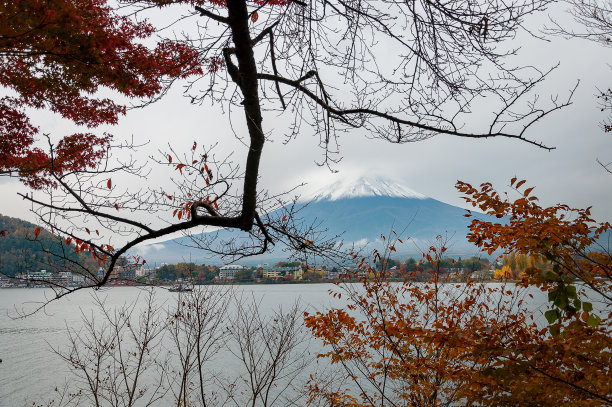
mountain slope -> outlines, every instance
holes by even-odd
[[[317,218],[324,221],[325,227],[334,232],[344,232],[343,237],[346,242],[356,242],[366,239],[371,242],[380,239],[381,234],[388,235],[392,227],[398,233],[405,229],[408,236],[421,240],[434,238],[437,234],[460,232],[465,236],[469,222],[464,216],[465,212],[463,209],[446,204],[431,198],[419,199],[382,196],[367,196],[362,197],[315,201],[302,210],[301,215],[307,219]]]
[[[399,254],[416,254],[438,235],[454,236],[452,243],[452,253],[471,254],[477,251],[465,238],[470,220],[464,217],[465,210],[427,197],[399,183],[387,179],[362,177],[352,180],[342,180],[304,194],[301,202],[307,202],[298,215],[307,223],[317,221],[333,235],[340,233],[345,244],[354,244],[358,246],[380,247],[382,243],[381,235],[388,236],[392,228],[395,232],[399,233],[405,230],[404,236],[412,239],[401,247],[397,247]],[[183,246],[190,243],[188,238],[179,238],[161,243],[140,247],[139,254],[144,255],[149,263],[186,261],[223,263],[221,259],[204,257],[201,251]],[[278,246],[275,251],[243,261],[248,264],[264,261],[282,260],[286,256]],[[227,238],[237,232],[229,231],[220,231],[219,236]]]
[[[70,264],[63,261],[58,257],[48,253],[43,249],[47,249],[52,253],[63,254],[60,238],[41,228],[39,236],[35,239],[34,232],[37,226],[29,222],[16,218],[0,215],[0,274],[11,276],[21,272],[45,269],[52,271],[65,270]],[[86,266],[92,270],[97,269],[97,264],[88,256],[76,254],[72,246],[68,247],[65,246],[66,252],[70,259]]]

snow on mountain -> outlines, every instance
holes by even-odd
[[[308,201],[313,200],[324,200],[333,201],[341,199],[381,196],[422,199],[426,199],[427,197],[396,181],[387,178],[379,177],[369,177],[362,176],[355,178],[346,178],[346,177],[318,188],[313,188],[302,196],[302,200]]]

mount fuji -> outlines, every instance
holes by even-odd
[[[426,249],[438,234],[452,237],[449,253],[461,255],[474,255],[477,251],[476,247],[467,242],[466,236],[470,219],[464,217],[466,210],[428,197],[396,181],[379,177],[360,177],[353,179],[344,179],[305,191],[297,202],[303,206],[299,214],[306,222],[317,222],[327,229],[330,235],[340,235],[344,244],[353,244],[357,246],[380,247],[382,243],[381,235],[388,236],[392,229],[398,233],[404,231],[405,243],[403,247],[397,246],[398,256],[419,255],[422,249]],[[206,257],[196,249],[185,246],[189,238],[181,237],[159,243],[141,246],[139,251],[146,259],[149,264],[156,262],[174,263],[191,259],[195,262],[222,263],[224,260]],[[280,250],[240,261],[246,264],[267,261],[278,261],[286,259],[286,254]],[[222,231],[223,235],[235,232]]]
[[[321,201],[323,200],[334,201],[345,199],[368,197],[394,197],[403,198],[426,199],[427,197],[395,181],[388,178],[376,177],[360,177],[355,179],[345,178],[308,192],[302,196],[302,200],[308,201],[312,200]]]

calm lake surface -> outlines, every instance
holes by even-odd
[[[68,326],[74,328],[82,326],[82,314],[91,315],[92,311],[96,311],[92,300],[93,290],[76,292],[58,301],[54,301],[43,310],[24,318],[19,318],[20,314],[29,312],[38,307],[46,297],[51,297],[53,293],[50,289],[36,288],[0,289],[0,376],[0,407],[24,406],[36,401],[52,398],[54,387],[63,385],[71,376],[67,364],[52,352],[52,348],[66,348],[68,344],[66,331]],[[242,285],[233,287],[237,292],[251,296],[260,304],[261,313],[272,312],[280,307],[287,309],[297,301],[301,301],[307,309],[323,309],[333,304],[338,305],[338,301],[329,296],[328,290],[336,287],[331,284],[286,284],[284,285]],[[100,298],[106,298],[106,302],[109,307],[126,305],[145,295],[143,289],[136,287],[113,287],[97,291]],[[169,292],[162,288],[155,288],[157,301],[167,303],[169,308],[174,304],[179,294]],[[214,286],[213,289],[223,289],[229,286]]]
[[[24,318],[19,318],[20,314],[29,312],[38,307],[43,300],[53,294],[51,290],[40,288],[30,289],[0,289],[0,380],[0,407],[24,406],[52,398],[54,388],[71,380],[71,375],[67,365],[51,349],[64,349],[68,346],[67,327],[78,328],[82,325],[82,314],[91,316],[95,309],[92,299],[93,291],[80,291],[58,301],[53,302],[40,311]],[[281,307],[286,310],[291,307],[296,301],[300,301],[304,308],[311,311],[323,310],[331,306],[341,305],[341,301],[331,297],[327,291],[338,288],[331,284],[288,284],[286,285],[251,285],[233,286],[233,290],[240,294],[245,294],[260,303],[260,310],[264,315],[269,314]],[[98,296],[105,299],[108,307],[119,307],[144,297],[145,293],[140,287],[113,287],[97,291]],[[538,290],[533,289],[529,307],[536,317],[540,317],[546,305],[546,296]],[[171,306],[176,302],[178,293],[172,293],[162,288],[155,288],[157,301]],[[224,289],[228,286],[215,286],[214,289]]]

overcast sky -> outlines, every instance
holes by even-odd
[[[536,186],[535,193],[544,204],[565,203],[577,207],[593,206],[593,213],[600,220],[612,221],[612,175],[605,172],[596,162],[597,158],[606,162],[612,161],[612,134],[605,134],[598,124],[607,117],[599,111],[595,94],[597,88],[607,88],[610,84],[610,49],[577,39],[553,38],[549,43],[522,36],[518,40],[522,48],[519,60],[544,69],[560,63],[560,67],[551,74],[539,93],[543,99],[558,94],[563,98],[579,79],[580,83],[571,106],[550,116],[531,130],[530,137],[557,148],[550,152],[522,142],[504,139],[472,140],[441,136],[415,143],[396,145],[346,134],[340,139],[342,160],[336,167],[337,175],[315,165],[323,153],[317,148],[318,138],[300,137],[286,145],[275,134],[284,132],[287,122],[267,115],[263,126],[272,139],[266,144],[262,158],[261,185],[273,192],[279,192],[302,182],[318,185],[341,177],[367,174],[394,178],[418,192],[451,204],[464,206],[453,186],[458,179],[475,184],[489,181],[502,190],[506,188],[511,177],[516,176]],[[169,95],[154,105],[130,112],[116,127],[108,129],[119,138],[133,136],[137,140],[151,140],[150,152],[170,142],[175,148],[187,150],[196,139],[201,143],[220,143],[220,152],[234,151],[238,162],[244,157],[246,148],[234,138],[226,116],[218,106],[193,106],[182,96],[180,87],[176,87]],[[1,214],[32,220],[28,207],[14,195],[21,187],[17,182],[0,179],[3,195],[0,205]],[[61,135],[73,130],[73,125],[49,114],[37,113],[33,116],[43,132]],[[474,114],[474,122],[483,121],[490,112],[485,108]],[[237,113],[234,118],[234,129],[240,130],[242,116]],[[541,16],[530,24],[537,27],[546,21],[545,16]]]

